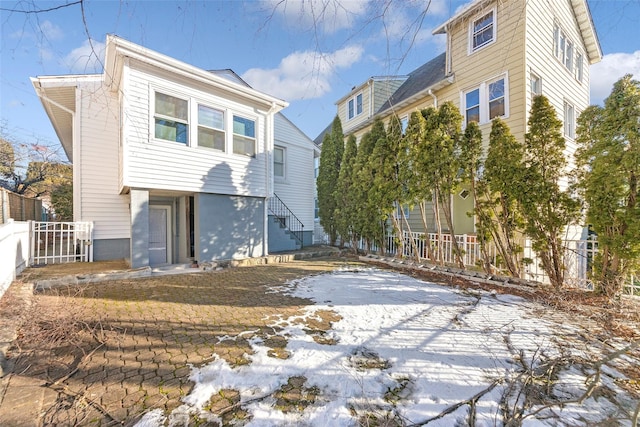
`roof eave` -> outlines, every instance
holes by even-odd
[[[592,17],[589,6],[586,0],[571,0],[576,20],[582,36],[587,52],[589,63],[594,64],[601,61],[603,54]]]
[[[250,99],[256,102],[270,106],[272,112],[277,112],[289,106],[288,102],[272,96],[191,65],[112,35],[108,35],[106,52],[104,78],[106,83],[113,91],[119,88],[125,57],[133,58],[152,65],[222,89]]]
[[[394,104],[382,111],[378,112],[370,118],[354,127],[351,131],[352,133],[363,129],[370,125],[376,117],[385,118],[392,114],[393,112],[412,104],[429,95],[429,91],[436,91],[441,89],[454,83],[455,79],[454,75],[452,74],[420,91],[396,104]]]

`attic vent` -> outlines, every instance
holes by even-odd
[[[459,196],[463,199],[467,199],[470,194],[469,190],[465,189],[463,189],[459,194]]]

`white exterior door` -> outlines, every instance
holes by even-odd
[[[171,262],[170,253],[171,255],[171,239],[170,214],[171,208],[167,206],[153,206],[149,208],[149,262],[151,266],[156,265],[167,264]]]

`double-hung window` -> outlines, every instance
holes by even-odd
[[[541,78],[537,75],[533,73],[531,73],[530,78],[530,87],[532,95],[538,95],[542,94],[542,83]]]
[[[576,76],[575,76],[578,81],[581,82],[583,81],[583,64],[584,60],[583,58],[583,54],[579,53],[576,56],[576,64],[575,70]]]
[[[160,139],[187,144],[189,140],[188,136],[189,130],[189,101],[159,92],[155,92],[154,125],[154,137]]]
[[[273,155],[273,160],[274,176],[280,178],[285,178],[285,149],[281,147],[274,147]]]
[[[471,24],[470,33],[469,49],[470,53],[474,52],[479,49],[490,44],[494,41],[496,36],[495,15],[495,10],[492,10],[478,18]]]
[[[348,114],[347,119],[351,119],[363,113],[363,97],[362,92],[348,101]]]
[[[224,129],[224,121],[225,117],[224,112],[204,105],[198,105],[198,146],[210,148],[222,151],[225,151],[225,141],[226,137]]]
[[[575,110],[573,105],[565,100],[564,105],[564,133],[565,137],[571,138],[575,138]]]
[[[241,154],[253,157],[256,153],[255,125],[255,121],[250,119],[234,115],[233,118],[233,153],[237,154]]]
[[[480,124],[486,123],[496,117],[503,117],[508,115],[508,97],[507,80],[506,75],[498,78],[481,83],[478,87],[473,88],[463,93],[461,101],[463,105],[462,111],[464,112],[465,120],[465,124],[475,121]]]
[[[554,55],[565,67],[570,73],[574,74],[574,59],[575,61],[575,78],[580,81],[582,81],[582,76],[583,58],[582,54],[574,52],[574,43],[569,38],[559,25],[558,23],[554,23],[553,44],[553,51]]]
[[[489,83],[488,84],[488,93],[489,115],[489,120],[490,120],[496,117],[505,116],[505,82],[504,78],[502,78]]]
[[[466,124],[467,124],[473,121],[480,123],[480,88],[477,88],[470,91],[465,94],[465,112]]]

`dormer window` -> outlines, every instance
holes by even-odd
[[[495,14],[495,9],[484,14],[479,18],[472,22],[469,34],[470,35],[469,48],[470,54],[494,42],[496,37]]]
[[[347,119],[349,120],[363,113],[363,96],[361,92],[359,94],[352,98],[348,101],[348,112]]]

